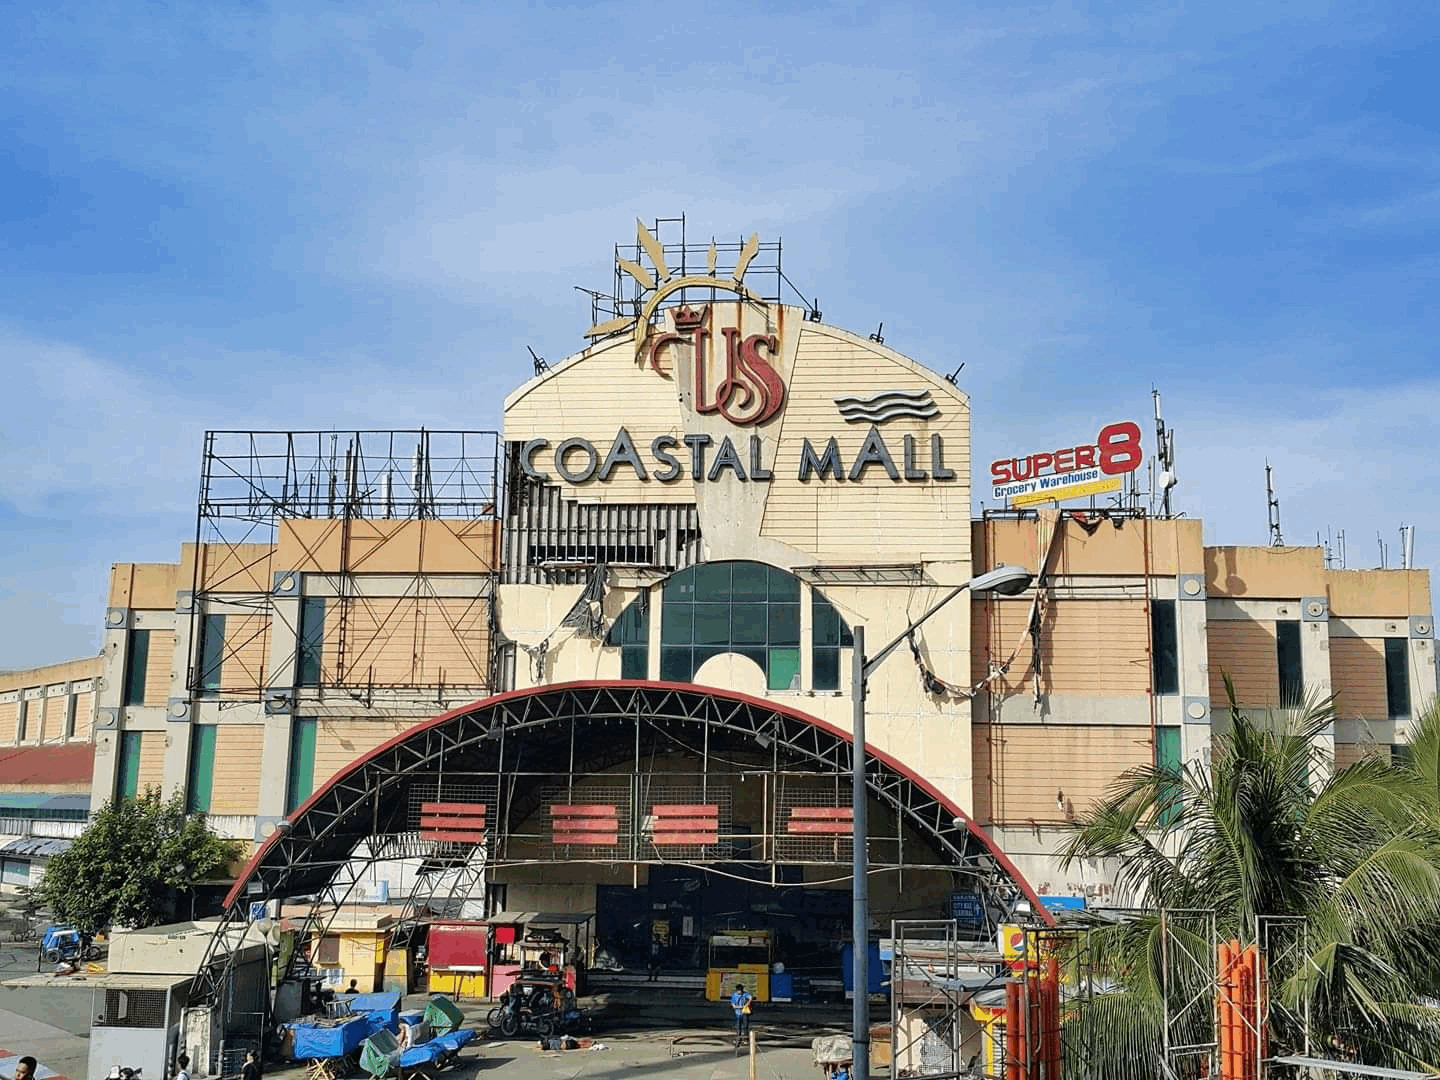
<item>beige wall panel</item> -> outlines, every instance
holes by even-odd
[[[256,813],[258,805],[261,762],[265,727],[259,724],[223,724],[217,725],[212,795],[210,813],[216,815],[251,815]]]
[[[980,818],[981,824],[998,824],[1066,821],[1080,814],[1105,795],[1111,785],[1128,769],[1152,763],[1153,755],[1148,729],[1102,726],[990,725],[976,741],[975,785],[977,807],[988,800],[990,819]],[[1057,795],[1063,794],[1063,809],[1057,802]]]
[[[143,703],[148,706],[164,705],[168,702],[174,660],[176,637],[172,631],[151,630]]]
[[[1385,662],[1383,640],[1331,637],[1329,643],[1332,690],[1338,695],[1337,715],[1344,718],[1386,719],[1388,715]]]
[[[174,610],[177,590],[191,588],[192,578],[188,571],[182,576],[181,564],[157,563],[121,563],[112,565],[110,606],[146,610]]]
[[[76,694],[76,711],[74,739],[85,741],[91,739],[93,732],[93,722],[95,706],[95,696],[93,691]],[[3,724],[0,724],[0,731],[3,731]]]
[[[1202,543],[1202,524],[1199,520],[1177,519],[1172,520],[1126,521],[1119,530],[1107,523],[1091,536],[1073,520],[1063,520],[1061,547],[1050,567],[1052,573],[1067,575],[1143,575],[1146,562],[1145,550],[1148,543],[1150,575],[1169,576],[1181,573],[1199,573],[1205,570],[1205,550]],[[1015,564],[1035,571],[1049,547],[1051,525],[1041,520],[996,519],[973,522],[976,568]]]
[[[413,725],[407,721],[332,720],[321,718],[317,726],[314,772],[314,789],[318,790],[328,780],[359,757]]]
[[[488,685],[489,645],[489,598],[375,598],[346,601],[343,660],[341,650],[341,602],[327,602],[324,665],[327,679],[339,679],[344,685],[405,683],[423,685]]]
[[[265,686],[265,666],[269,649],[268,633],[270,628],[270,617],[262,614],[247,615],[227,614],[225,618],[225,649],[221,666],[221,689],[226,690],[256,689]]]
[[[1336,742],[1334,749],[1334,763],[1336,770],[1340,769],[1369,757],[1382,757],[1386,760],[1390,759],[1388,747],[1373,743],[1346,743]]]
[[[46,697],[43,702],[42,725],[36,736],[45,741],[63,740],[65,733],[65,724],[68,707],[68,694]]]
[[[1319,547],[1282,548],[1263,547],[1220,546],[1205,548],[1207,588],[1208,596],[1241,599],[1291,599],[1325,594],[1327,577],[1323,564],[1323,553]]]
[[[1223,675],[1228,673],[1234,685],[1237,702],[1241,707],[1261,707],[1278,704],[1279,682],[1275,627],[1273,622],[1229,621],[1212,621],[1207,624],[1207,650],[1212,708],[1221,712],[1228,707]]]
[[[495,567],[497,521],[488,519],[469,521],[427,520],[355,520],[348,523],[332,519],[290,520],[282,522],[276,552],[275,568],[305,572],[335,572],[343,569],[366,573],[487,573]]]
[[[204,546],[202,589],[209,592],[250,593],[268,593],[273,589],[272,571],[274,546],[269,544],[246,543],[231,545],[208,544]],[[187,574],[178,587],[183,590],[191,589],[193,577]]]
[[[11,744],[17,741],[18,735],[17,731],[18,703],[13,702],[0,703],[0,743]]]
[[[76,681],[99,677],[103,671],[104,658],[98,655],[43,666],[0,673],[0,692],[70,681]]]
[[[1089,695],[1144,694],[1150,690],[1149,627],[1147,605],[1142,601],[1111,600],[1052,601],[1042,622],[1041,688],[1047,692]],[[990,684],[999,692],[1026,692],[1034,685],[1029,669],[1032,650],[1027,631],[1030,599],[991,601],[978,604],[973,609],[971,667],[974,680],[986,678],[989,661],[1002,662],[1023,641],[1007,675]]]
[[[629,467],[618,468],[607,483],[593,482],[578,486],[564,483],[554,469],[553,454],[556,445],[570,436],[589,439],[603,458],[622,425],[629,431],[644,461],[650,466],[649,445],[660,434],[683,435],[676,382],[636,363],[634,340],[622,337],[587,350],[557,365],[551,372],[526,383],[506,398],[504,427],[506,440],[550,439],[550,448],[535,455],[535,466],[563,486],[567,495],[585,501],[663,503],[693,502],[693,486],[689,483],[640,482]],[[601,388],[614,388],[614,395],[596,391]]]
[[[162,786],[167,736],[163,731],[145,731],[141,736],[137,780],[137,792],[142,793],[149,787],[157,787]]]
[[[1395,617],[1432,614],[1429,570],[1329,570],[1325,572],[1331,614],[1341,616],[1364,616]]]
[[[779,444],[763,520],[762,535],[829,561],[970,561],[969,530],[954,524],[969,518],[969,405],[949,384],[897,354],[829,328],[802,329],[785,409],[780,419]],[[904,435],[914,435],[918,467],[930,472],[931,435],[943,437],[946,467],[957,473],[954,481],[892,481],[879,466],[870,466],[860,481],[811,478],[803,483],[797,479],[805,438],[821,454],[830,436],[835,435],[847,473],[870,429],[863,423],[846,423],[833,402],[838,394],[866,397],[896,388],[929,390],[941,413],[929,421],[895,420],[878,427],[897,469],[903,470]]]

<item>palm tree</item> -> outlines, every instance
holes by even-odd
[[[1076,1076],[1155,1077],[1168,996],[1174,1041],[1201,1044],[1215,1039],[1207,987],[1216,946],[1207,917],[1161,916],[1160,909],[1212,912],[1216,938],[1250,943],[1262,934],[1271,996],[1270,1054],[1310,1052],[1380,1065],[1435,1069],[1440,1060],[1440,882],[1440,710],[1432,706],[1416,723],[1410,762],[1366,758],[1322,778],[1314,740],[1335,720],[1332,699],[1257,717],[1237,709],[1231,689],[1230,728],[1213,739],[1211,767],[1131,769],[1076,825],[1063,853],[1067,865],[1077,858],[1116,860],[1118,888],[1143,907],[1131,917],[1098,921],[1083,940],[1093,970],[1088,993],[1071,1013],[1069,1042],[1081,1052]]]

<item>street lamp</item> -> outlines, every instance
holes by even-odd
[[[948,603],[964,591],[1012,596],[1023,593],[1035,576],[1021,566],[1004,565],[960,584],[947,594],[872,657],[865,656],[865,626],[853,626],[852,702],[853,710],[852,789],[853,838],[852,977],[853,988],[851,1080],[869,1080],[869,952],[869,905],[867,840],[868,822],[865,737],[866,679],[891,652]]]

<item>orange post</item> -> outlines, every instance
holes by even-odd
[[[1241,1029],[1241,1051],[1242,1077],[1248,1080],[1256,1076],[1256,1021],[1257,1017],[1255,987],[1255,948],[1252,944],[1242,954],[1240,969],[1241,983],[1239,998],[1241,1003],[1242,1024]]]
[[[1030,1052],[1030,1080],[1040,1080],[1042,1064],[1045,1058],[1045,1036],[1043,1018],[1043,989],[1037,975],[1032,974],[1029,978],[1030,996],[1031,1033],[1029,1042]]]
[[[1007,1028],[1004,1055],[1006,1080],[1021,1080],[1020,1061],[1017,1051],[1020,1035],[1020,985],[1016,982],[1012,981],[1006,984],[1006,1020]]]
[[[1218,947],[1218,985],[1216,997],[1216,1019],[1219,1048],[1219,1080],[1235,1080],[1232,1061],[1233,1045],[1232,1031],[1233,1007],[1230,997],[1230,984],[1233,953],[1229,942],[1222,942]]]
[[[1061,985],[1059,958],[1052,955],[1047,962],[1048,996],[1050,1015],[1050,1034],[1049,1053],[1047,1059],[1049,1070],[1048,1080],[1060,1080],[1062,1065]]]

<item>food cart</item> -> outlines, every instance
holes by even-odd
[[[489,965],[487,982],[488,997],[496,1000],[525,972],[553,966],[557,968],[563,987],[577,994],[585,993],[585,976],[593,951],[594,912],[564,913],[524,911],[502,911],[485,920],[490,932]],[[542,963],[542,954],[550,963]]]
[[[706,979],[706,1000],[719,1001],[728,998],[737,983],[744,985],[758,1002],[768,1002],[770,998],[770,969],[773,956],[773,934],[767,930],[731,929],[714,933],[709,940],[709,954]]]

